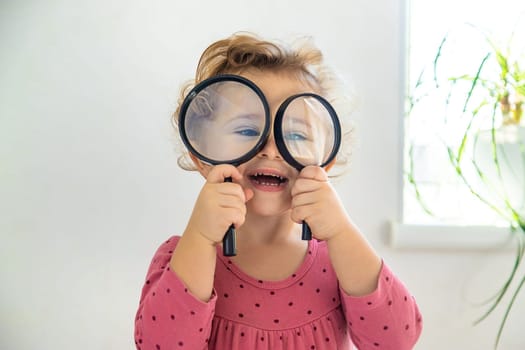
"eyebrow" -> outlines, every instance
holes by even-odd
[[[293,121],[294,124],[302,124],[308,127],[313,128],[311,122],[308,122],[304,119],[306,118],[298,117],[291,116],[285,119],[288,120]],[[287,123],[285,124],[289,124],[291,123]]]
[[[236,116],[233,117],[224,124],[227,125],[228,125],[234,122],[245,121],[243,120],[250,122],[256,122],[262,120],[264,120],[264,118],[260,115],[253,113],[249,113],[251,114],[243,114]]]

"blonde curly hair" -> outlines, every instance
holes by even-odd
[[[342,144],[336,159],[335,167],[344,170],[349,162],[351,151],[351,139],[352,129],[349,117],[351,104],[349,96],[343,93],[342,82],[331,69],[324,64],[322,52],[313,45],[310,38],[300,38],[289,44],[282,42],[265,40],[252,33],[236,33],[229,37],[215,42],[205,49],[199,60],[194,79],[185,83],[181,89],[176,110],[172,116],[172,123],[178,134],[178,124],[180,108],[186,96],[195,85],[204,80],[220,74],[240,74],[244,71],[254,69],[279,73],[288,73],[310,85],[317,88],[322,96],[330,102],[337,112],[342,126]],[[186,149],[181,147],[181,154],[178,159],[178,163],[181,168],[192,171],[196,168]]]

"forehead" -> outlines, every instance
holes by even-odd
[[[263,92],[271,108],[275,108],[288,97],[299,93],[312,92],[319,93],[319,88],[307,81],[306,77],[302,78],[300,74],[295,74],[287,72],[259,71],[251,70],[238,74],[254,82]]]

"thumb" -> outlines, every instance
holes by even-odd
[[[324,182],[328,181],[328,176],[325,170],[322,168],[318,166],[307,166],[301,170],[300,175],[301,178],[314,180]]]

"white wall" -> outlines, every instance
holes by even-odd
[[[511,253],[488,254],[481,252],[395,251],[386,245],[387,222],[399,217],[401,198],[401,124],[403,67],[403,0],[376,2],[360,0],[332,0],[252,1],[135,1],[113,0],[72,1],[60,0],[37,1],[2,0],[0,10],[0,349],[13,350],[52,349],[133,349],[133,318],[147,267],[156,248],[167,236],[181,232],[202,182],[198,175],[177,168],[170,119],[181,83],[192,76],[199,54],[210,42],[240,30],[250,30],[271,38],[285,38],[295,34],[310,34],[347,81],[354,86],[362,101],[355,117],[359,141],[351,172],[338,185],[348,210],[372,242],[416,296],[424,316],[425,328],[417,349],[490,349],[500,317],[493,317],[474,329],[470,323],[484,310],[470,304],[493,294],[511,263]],[[511,318],[501,349],[524,349],[525,341],[518,328],[525,320],[522,295]]]

